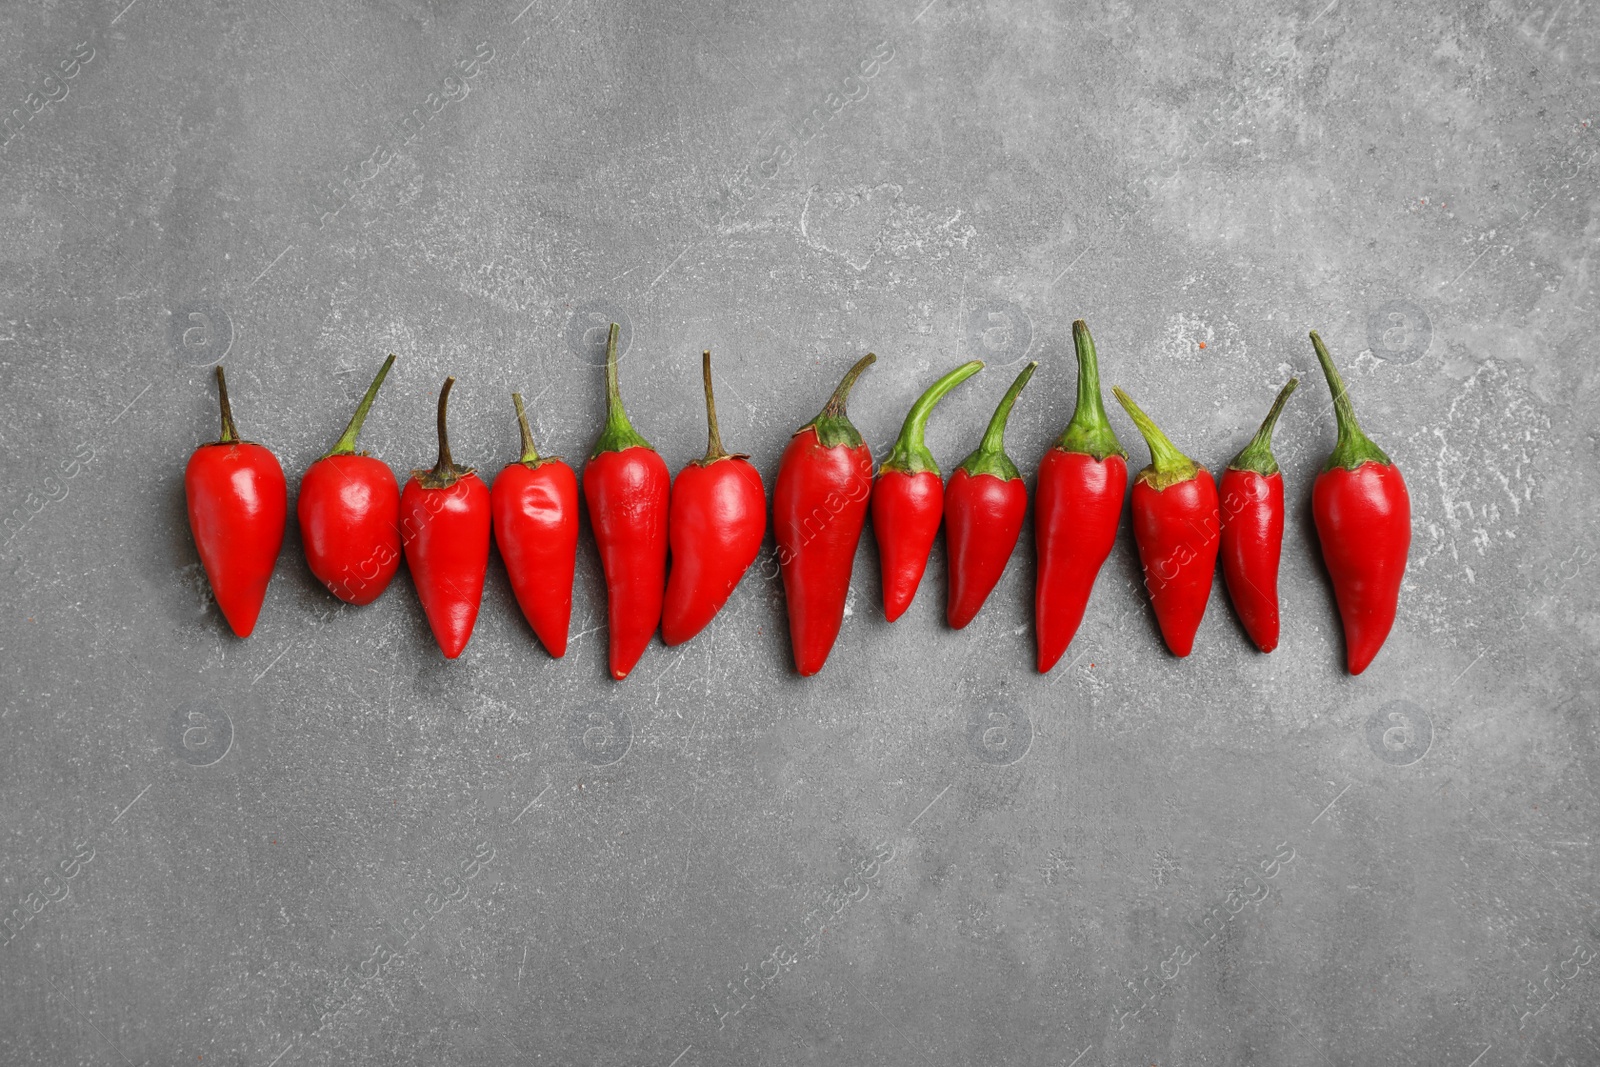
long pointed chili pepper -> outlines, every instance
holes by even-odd
[[[579,522],[579,492],[577,476],[559,456],[540,456],[535,446],[520,393],[512,393],[522,442],[520,459],[506,465],[495,478],[490,493],[493,532],[519,607],[546,651],[556,659],[564,655],[568,641]]]
[[[1250,638],[1264,654],[1277,648],[1280,630],[1278,580],[1284,522],[1284,487],[1281,473],[1272,451],[1272,433],[1286,402],[1298,385],[1298,378],[1291,378],[1280,392],[1255,436],[1229,463],[1220,481],[1221,513],[1220,555],[1226,584],[1233,606]]]
[[[215,367],[221,417],[221,435],[216,442],[200,445],[189,458],[184,477],[187,513],[193,537],[219,609],[238,638],[248,637],[254,629],[284,536],[287,511],[286,482],[280,465],[273,453],[262,445],[241,440],[233,419],[222,366]]]
[[[994,413],[978,449],[963,459],[952,475],[945,493],[945,521],[949,560],[949,595],[946,620],[952,628],[964,628],[975,616],[1002,575],[1021,532],[1027,505],[1027,490],[1021,475],[1004,448],[1004,430],[1015,402],[1039,364],[1031,361],[1012,383]]]
[[[618,368],[620,325],[612,323],[608,337],[606,374],[607,422],[583,471],[582,485],[608,589],[609,663],[613,679],[624,679],[640,659],[660,621],[664,595],[671,477],[663,459],[630,423],[620,395]]]
[[[413,470],[401,493],[402,535],[404,553],[429,625],[442,652],[448,659],[458,657],[470,639],[480,607],[490,545],[491,522],[489,489],[472,469],[455,465],[449,445],[446,422],[448,399],[456,378],[447,376],[440,393],[437,412],[438,460],[431,470]]]
[[[1078,369],[1076,408],[1067,428],[1041,460],[1037,474],[1034,523],[1038,559],[1035,602],[1038,672],[1047,672],[1060,660],[1080,625],[1097,576],[1114,545],[1127,486],[1126,454],[1109,423],[1103,403],[1095,346],[1084,320],[1075,320],[1073,330]]]
[[[1112,390],[1147,442],[1153,461],[1136,476],[1132,497],[1133,527],[1145,580],[1161,632],[1170,651],[1179,658],[1189,655],[1210,594],[1219,547],[1220,516],[1217,488],[1210,472],[1179,451],[1156,425],[1120,388]]]
[[[766,528],[766,496],[762,479],[745,454],[728,453],[723,446],[714,401],[710,351],[703,352],[703,376],[709,441],[704,457],[685,466],[676,477],[671,494],[669,530],[672,565],[666,589],[661,635],[668,646],[678,645],[697,635],[720,611],[758,553]]]
[[[372,602],[386,589],[399,567],[401,555],[400,530],[400,488],[393,471],[384,462],[356,450],[357,439],[374,400],[396,358],[391,353],[381,367],[339,439],[302,476],[297,502],[297,512],[307,564],[314,575],[335,596],[358,607]]]
[[[944,485],[941,471],[924,441],[926,423],[934,407],[955,387],[984,368],[982,361],[970,361],[941,376],[919,397],[906,416],[894,447],[880,468],[871,496],[871,515],[881,563],[883,603],[888,622],[898,619],[912,602],[922,577],[943,515]]]
[[[846,415],[847,398],[857,378],[877,357],[869,353],[848,371],[818,416],[795,432],[781,458],[773,505],[778,562],[785,589],[792,647],[797,671],[805,677],[822,669],[841,627],[853,563],[872,493],[872,459],[870,450]]]
[[[1410,498],[1398,467],[1360,428],[1345,387],[1319,335],[1313,330],[1310,337],[1332,393],[1338,432],[1336,445],[1313,486],[1313,516],[1345,631],[1348,672],[1360,675],[1376,656],[1393,626],[1411,537]]]

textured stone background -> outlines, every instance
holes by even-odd
[[[1048,3],[1032,0],[783,5],[527,2],[82,0],[0,8],[0,175],[0,440],[5,454],[0,759],[0,1055],[3,1064],[602,1064],[1500,1065],[1600,1063],[1596,550],[1597,86],[1600,20],[1586,3]],[[572,652],[551,662],[518,616],[497,560],[468,654],[441,661],[404,573],[376,606],[343,612],[310,579],[291,531],[258,631],[240,643],[219,622],[183,518],[182,464],[216,430],[210,364],[227,364],[240,424],[297,475],[334,437],[386,350],[401,356],[363,442],[399,470],[431,462],[433,397],[454,372],[457,457],[492,471],[516,454],[509,390],[529,395],[542,445],[581,458],[601,421],[595,327],[616,316],[630,331],[623,385],[637,423],[676,469],[703,448],[697,353],[716,349],[725,434],[771,477],[782,445],[862,350],[879,352],[851,412],[878,451],[923,383],[964,357],[991,363],[937,412],[929,443],[953,465],[1026,357],[1043,364],[1012,419],[1011,450],[1028,472],[1071,413],[1070,320],[1094,326],[1108,382],[1126,386],[1189,452],[1218,467],[1243,443],[1287,374],[1309,375],[1278,433],[1293,509],[1284,562],[1285,642],[1270,658],[1251,651],[1218,588],[1191,660],[1162,651],[1125,530],[1073,649],[1049,677],[1031,672],[1031,547],[966,633],[943,627],[942,549],[908,617],[886,626],[870,536],[858,559],[852,613],[823,676],[790,674],[780,583],[753,571],[712,629],[677,652],[655,646],[624,685],[605,677],[602,591],[591,541],[583,541]],[[1305,331],[1317,326],[1342,362],[1367,428],[1398,460],[1415,494],[1415,534],[1398,627],[1371,671],[1351,680],[1307,512],[1311,479],[1334,434]],[[492,57],[408,144],[398,124],[483,44]]]

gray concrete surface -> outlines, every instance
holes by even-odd
[[[0,440],[5,455],[0,768],[0,1064],[765,1064],[1326,1065],[1600,1064],[1596,681],[1596,233],[1598,21],[1590,3],[1089,3],[645,4],[110,0],[0,8],[0,175]],[[616,316],[630,331],[623,383],[637,423],[676,469],[702,449],[697,353],[716,350],[725,436],[771,476],[784,441],[864,349],[880,353],[851,410],[879,451],[922,384],[964,357],[991,361],[936,414],[929,443],[948,466],[966,452],[1021,361],[1043,362],[1012,423],[1011,450],[1028,472],[1071,412],[1070,322],[1094,326],[1106,368],[1194,455],[1218,467],[1241,445],[1290,371],[1310,375],[1279,430],[1293,510],[1284,558],[1284,646],[1254,654],[1218,588],[1191,660],[1166,656],[1140,593],[1126,527],[1074,647],[1050,677],[1031,672],[1030,547],[968,632],[943,628],[942,548],[914,608],[892,627],[882,622],[875,552],[862,545],[850,618],[824,675],[793,677],[771,547],[711,630],[678,651],[655,646],[625,685],[606,679],[598,563],[584,539],[571,654],[549,661],[518,615],[497,560],[469,653],[442,662],[405,576],[372,608],[342,611],[312,583],[291,532],[256,635],[233,640],[212,606],[184,520],[180,471],[191,448],[216,434],[210,364],[225,361],[241,426],[298,474],[333,438],[386,350],[401,356],[364,439],[399,471],[430,462],[434,391],[454,372],[457,457],[493,472],[516,453],[509,390],[528,394],[542,446],[583,457],[602,411],[593,328]],[[1343,364],[1368,429],[1398,460],[1415,494],[1415,535],[1400,622],[1373,669],[1351,680],[1307,513],[1310,483],[1334,430],[1304,331],[1317,326]]]

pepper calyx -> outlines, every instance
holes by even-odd
[[[609,330],[606,351],[607,420],[604,430],[596,442],[590,455],[591,460],[605,452],[619,452],[632,447],[640,447],[654,451],[653,446],[635,430],[627,414],[620,395],[618,369],[620,334],[620,324],[612,323]]]
[[[391,352],[367,390],[353,415],[339,439],[335,443],[321,458],[326,459],[334,456],[364,454],[357,452],[356,445],[361,429],[379,390],[397,357]]]
[[[1096,351],[1092,337],[1084,320],[1080,319],[1073,322],[1073,335],[1078,368],[1077,401],[1073,416],[1054,447],[1066,452],[1082,453],[1102,461],[1111,455],[1128,456],[1110,424],[1103,402]]]
[[[974,360],[963,364],[941,376],[921,394],[908,413],[893,447],[878,470],[880,474],[894,471],[913,475],[923,473],[941,474],[940,468],[924,441],[927,421],[936,405],[958,385],[983,369],[985,363]]]
[[[1299,377],[1291,377],[1278,394],[1270,410],[1252,439],[1228,464],[1229,469],[1254,472],[1267,477],[1278,473],[1280,469],[1272,450],[1272,438],[1276,423],[1287,401],[1298,385]]]
[[[849,394],[859,376],[877,359],[874,353],[868,353],[848,370],[819,414],[795,432],[795,436],[809,429],[815,433],[820,444],[825,448],[844,447],[854,449],[862,446],[863,440],[859,432],[849,420],[846,409]]]
[[[1340,467],[1353,470],[1368,462],[1373,462],[1393,467],[1391,458],[1363,432],[1357,420],[1344,383],[1317,331],[1312,330],[1309,335],[1332,394],[1338,434],[1334,449],[1323,466],[1324,472]]]
[[[534,470],[547,463],[559,461],[562,457],[553,455],[549,456],[542,456],[537,452],[527,418],[522,394],[514,392],[512,398],[518,419],[521,442],[521,453],[516,463]]]
[[[1011,411],[1020,394],[1038,367],[1038,361],[1033,361],[1027,365],[1010,386],[992,416],[979,447],[961,461],[956,469],[966,471],[969,476],[988,475],[1007,481],[1021,478],[1020,472],[1004,449],[1004,434]]]
[[[1136,481],[1142,481],[1159,491],[1192,479],[1198,475],[1200,467],[1194,460],[1178,450],[1156,425],[1120,387],[1113,387],[1113,392],[1144,438],[1151,452],[1152,462],[1138,473]]]
[[[223,367],[219,363],[215,368],[215,376],[218,388],[221,428],[219,439],[211,443],[219,445],[249,443],[243,441],[238,432],[232,413]]]
[[[707,450],[704,456],[691,462],[703,468],[708,467],[721,460],[730,459],[749,459],[749,454],[727,452],[722,442],[714,397],[711,364],[711,352],[704,349],[702,360],[703,382],[707,414],[708,432]]]
[[[437,429],[439,445],[438,458],[434,467],[426,470],[415,470],[411,472],[422,488],[429,489],[447,489],[466,476],[474,473],[474,468],[457,466],[454,462],[450,450],[447,431],[447,409],[449,396],[456,379],[450,375],[445,381],[440,393],[437,412]]]

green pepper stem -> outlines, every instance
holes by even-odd
[[[1337,439],[1335,447],[1324,466],[1324,471],[1339,467],[1353,470],[1368,461],[1393,466],[1390,457],[1364,433],[1358,422],[1345,385],[1317,331],[1311,330],[1310,338],[1332,394],[1337,426]]]
[[[708,465],[728,455],[722,442],[715,404],[710,350],[704,350],[702,360],[703,384],[708,428],[707,449],[701,463]]]
[[[715,405],[711,364],[711,351],[704,350],[702,360],[703,382],[706,406],[708,429],[708,442],[706,454],[700,460],[694,461],[701,466],[709,466],[721,459],[734,458],[748,458],[747,454],[727,452],[723,444]]]
[[[472,468],[459,467],[454,463],[449,444],[447,428],[447,409],[449,396],[456,380],[452,375],[445,380],[439,396],[437,411],[437,430],[439,446],[438,456],[435,466],[429,470],[412,472],[424,488],[434,489],[447,488],[466,475],[472,472]]]
[[[395,354],[389,354],[386,360],[370,385],[343,433],[333,446],[322,458],[326,458],[336,455],[355,455],[357,440],[362,427],[377,394],[396,358]]]
[[[1195,477],[1199,469],[1195,461],[1177,449],[1147,414],[1119,387],[1113,387],[1113,393],[1133,421],[1148,445],[1151,455],[1151,464],[1142,470],[1138,477],[1159,490]]]
[[[899,471],[912,474],[926,472],[939,473],[938,465],[924,441],[927,421],[936,405],[958,385],[983,369],[983,361],[969,361],[944,374],[924,391],[908,412],[893,448],[880,468],[880,472]]]
[[[630,447],[653,448],[633,427],[621,399],[618,368],[620,336],[620,324],[612,323],[609,331],[606,350],[607,423],[591,454],[591,458],[607,451],[622,451]]]
[[[1083,453],[1102,461],[1110,455],[1127,456],[1112,428],[1103,404],[1096,349],[1085,321],[1080,319],[1073,322],[1073,335],[1078,368],[1077,399],[1074,414],[1054,447],[1063,451]]]
[[[856,381],[865,370],[877,360],[875,354],[869,352],[846,372],[819,415],[795,432],[799,433],[809,428],[814,430],[820,443],[825,447],[859,447],[863,443],[860,434],[849,420],[846,411],[847,400]]]
[[[221,433],[218,444],[237,443],[241,441],[234,420],[229,399],[223,367],[219,363],[215,368],[215,375],[218,387],[221,419]]]
[[[875,354],[868,353],[848,370],[841,380],[825,405],[819,417],[835,417],[842,418],[847,416],[847,401],[856,381],[865,370],[877,360]]]
[[[540,462],[526,414],[523,397],[520,393],[512,392],[512,398],[517,416],[521,441],[521,454],[517,462],[535,468]]]
[[[980,445],[981,449],[988,452],[1004,452],[1004,435],[1011,411],[1022,390],[1028,383],[1038,366],[1038,361],[1033,361],[1028,364],[1010,386],[992,416]]]
[[[1279,468],[1272,450],[1272,439],[1276,424],[1290,396],[1298,386],[1299,377],[1292,377],[1278,393],[1271,408],[1253,438],[1227,465],[1232,469],[1257,472],[1267,477],[1278,472]]]
[[[978,449],[965,458],[958,466],[958,470],[965,470],[969,475],[990,474],[1007,481],[1021,477],[1020,473],[1005,451],[1004,442],[1005,430],[1014,404],[1038,367],[1038,361],[1032,361],[1022,370],[1004,395],[992,416]]]
[[[453,468],[454,464],[449,447],[447,427],[447,412],[448,398],[456,379],[452,376],[448,376],[441,390],[437,408],[437,429],[439,450],[436,468]]]

